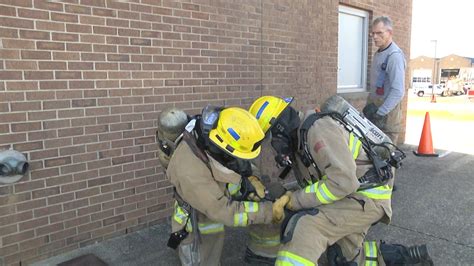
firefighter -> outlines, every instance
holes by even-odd
[[[280,224],[265,225],[253,225],[248,227],[249,236],[244,259],[248,264],[269,265],[274,265],[276,260],[277,254],[280,247]],[[278,175],[278,169],[274,167],[273,159],[274,153],[267,138],[262,144],[262,150],[258,161],[253,161],[260,176],[265,176],[269,177],[264,184],[268,193],[277,196],[285,192],[285,190],[280,180],[275,179]],[[274,110],[276,116],[268,117],[269,119],[274,118],[290,104],[293,98],[285,98],[287,99],[276,101],[271,101],[267,104],[275,105],[268,107],[268,110]],[[266,97],[261,97],[252,104],[249,110],[252,113],[259,113],[255,108],[260,108],[266,100]],[[261,118],[258,122],[264,132],[268,132],[270,125],[269,121],[263,121]]]
[[[369,156],[360,139],[348,131],[342,120],[338,120],[336,116],[307,113],[305,120],[301,123],[303,115],[290,106],[280,111],[271,110],[270,106],[279,106],[273,102],[284,102],[281,98],[270,96],[263,96],[265,100],[257,99],[260,103],[251,110],[256,117],[263,129],[267,128],[271,133],[271,143],[277,154],[277,163],[291,167],[300,184],[304,183],[303,188],[292,193],[286,207],[293,213],[282,223],[282,245],[278,253],[276,265],[315,265],[323,252],[327,250],[329,265],[370,265],[426,263],[432,264],[425,245],[408,247],[363,240],[371,225],[380,221],[388,223],[392,215],[391,204],[391,197],[393,178],[385,184],[375,184],[361,190],[360,178],[372,172],[374,165]],[[391,170],[388,166],[383,172],[390,176]],[[323,105],[322,110],[330,109]]]
[[[290,198],[285,195],[274,201],[256,202],[245,200],[253,196],[244,194],[240,201],[231,199],[232,189],[240,185],[242,176],[240,172],[249,169],[238,169],[240,164],[235,161],[253,159],[259,155],[264,135],[255,118],[247,111],[238,107],[221,108],[206,106],[201,115],[190,120],[184,131],[182,139],[177,145],[170,158],[166,173],[175,190],[175,207],[172,219],[172,232],[167,245],[173,248],[178,248],[179,257],[182,265],[220,265],[220,260],[224,239],[224,226],[247,226],[253,224],[267,224],[280,222],[284,215],[283,208]],[[173,125],[182,125],[182,120],[168,123],[172,131]],[[177,115],[167,115],[171,119],[175,119]],[[164,153],[161,147],[158,153]]]

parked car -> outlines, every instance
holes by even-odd
[[[433,90],[433,85],[429,85],[425,87],[418,88],[414,88],[413,91],[417,96],[422,97],[426,94],[427,95],[432,95],[433,92],[436,95],[443,95],[445,88],[444,84],[435,84]]]

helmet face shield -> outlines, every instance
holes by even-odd
[[[231,107],[220,111],[216,126],[210,130],[209,135],[210,141],[234,157],[245,159],[254,159],[259,155],[261,147],[261,143],[265,136],[260,127],[256,119],[250,113],[243,109],[236,107]]]
[[[269,129],[273,126],[280,115],[291,103],[293,101],[293,97],[283,98],[272,96],[263,96],[254,101],[254,102],[249,109],[250,113],[255,116],[264,133],[267,133]]]

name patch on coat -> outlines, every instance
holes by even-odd
[[[318,141],[314,146],[314,148],[313,148],[316,153],[318,153],[320,149],[324,148],[325,146],[325,145],[324,141],[320,140],[322,141]]]

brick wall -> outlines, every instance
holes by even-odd
[[[270,0],[216,1],[206,0],[184,1],[153,0],[117,1],[92,0],[44,1],[36,0],[0,0],[0,149],[13,148],[25,154],[30,161],[30,173],[14,185],[0,185],[0,264],[24,264],[71,250],[157,223],[164,222],[171,212],[171,186],[163,174],[155,155],[154,133],[157,114],[166,106],[174,105],[194,114],[208,103],[223,105],[247,105],[256,97],[264,94],[289,95],[296,96],[296,108],[306,108],[320,103],[336,91],[337,59],[337,1]],[[406,52],[408,45],[409,29],[411,6],[402,1],[381,1],[343,1],[373,11],[375,15],[386,12],[395,19],[397,40]],[[400,4],[408,10],[399,9]]]

